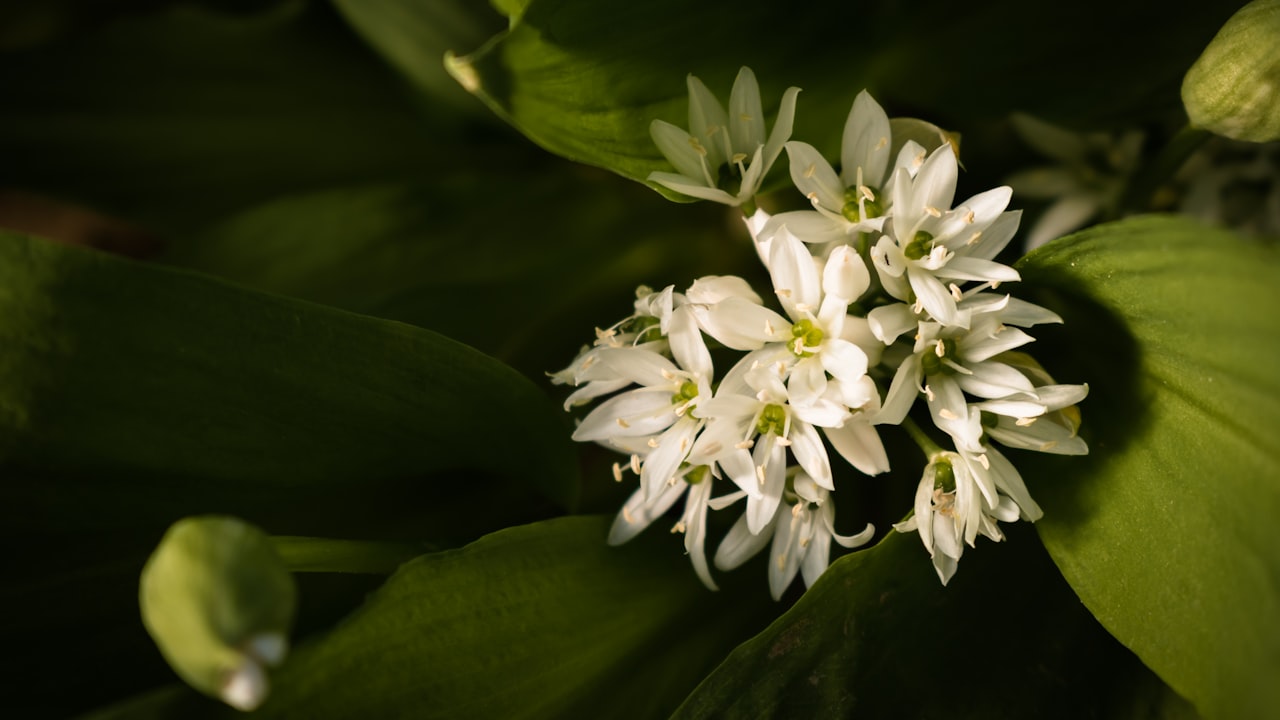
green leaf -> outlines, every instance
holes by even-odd
[[[411,717],[427,718],[660,717],[669,712],[693,686],[772,607],[764,593],[733,586],[718,594],[702,588],[670,535],[654,532],[620,549],[606,546],[608,518],[572,517],[501,531],[460,550],[425,556],[406,564],[366,605],[323,640],[298,649],[274,677],[275,687],[259,717]]]
[[[1046,513],[1037,528],[1065,577],[1101,623],[1207,717],[1263,717],[1280,704],[1280,549],[1273,536],[1280,512],[1280,374],[1280,254],[1227,233],[1178,218],[1146,217],[1093,228],[1030,253],[1019,265],[1027,288],[1046,288],[1037,298],[1060,312],[1067,322],[1057,333],[1045,333],[1036,353],[1072,370],[1065,382],[1088,380],[1092,390],[1082,409],[1091,455],[1059,462],[1028,457],[1027,481]]]
[[[527,480],[561,503],[572,503],[575,463],[563,416],[531,382],[493,359],[429,331],[254,292],[186,272],[160,269],[92,252],[3,233],[0,242],[0,339],[7,351],[0,360],[0,463],[54,473],[164,477],[172,488],[205,482],[293,491],[461,469],[490,471]]]
[[[438,167],[450,154],[433,135],[440,126],[429,114],[420,114],[394,76],[350,32],[325,4],[292,2],[256,16],[228,15],[189,5],[125,19],[24,52],[6,53],[0,67],[0,155],[5,156],[5,185],[67,197],[137,221],[153,231],[185,233],[230,210],[284,192],[324,187],[332,183],[414,176]]]
[[[682,705],[674,718],[759,718],[768,717],[1057,718],[1154,716],[1151,706],[1177,707],[1177,697],[1166,697],[1159,681],[1099,626],[1079,604],[1027,527],[1013,526],[1002,546],[983,541],[966,553],[958,573],[948,586],[942,587],[917,536],[892,533],[873,548],[838,559],[794,607],[757,636],[739,646]]]
[[[855,3],[830,0],[783,9],[770,3],[718,3],[534,0],[525,6],[509,31],[472,55],[449,60],[455,77],[536,143],[568,158],[603,167],[641,181],[652,171],[669,169],[648,135],[650,120],[657,118],[686,125],[685,74],[697,74],[724,101],[739,66],[751,66],[760,80],[766,116],[772,118],[785,87],[801,86],[795,136],[834,153],[853,97],[867,87],[892,114],[908,109],[922,118],[965,133],[982,120],[1001,119],[1015,109],[1078,125],[1112,125],[1156,116],[1179,106],[1178,85],[1183,73],[1231,9],[1207,2],[1179,8],[1177,12],[1152,13],[1146,8],[1095,0],[1028,7],[1012,0],[962,7],[940,0],[894,3]],[[1136,36],[1158,38],[1159,50],[1132,40]],[[1090,51],[1080,51],[1085,37]]]
[[[434,100],[447,104],[453,109],[491,118],[477,101],[462,90],[444,68],[445,52],[465,53],[477,48],[506,25],[502,17],[484,3],[461,0],[437,0],[427,3],[404,0],[334,0],[336,7],[360,34],[397,69]]]

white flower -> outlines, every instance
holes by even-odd
[[[798,572],[802,574],[806,587],[811,587],[828,567],[831,540],[847,548],[854,548],[865,544],[874,535],[874,527],[869,522],[864,530],[853,536],[840,536],[834,529],[834,508],[828,491],[820,487],[804,472],[795,472],[787,503],[782,506],[768,526],[757,534],[751,533],[746,514],[740,517],[718,548],[715,557],[715,567],[726,571],[737,567],[758,553],[772,540],[771,559],[768,572],[771,594],[776,601],[790,585]]]
[[[1021,213],[1004,211],[1012,192],[1005,186],[978,194],[951,210],[957,178],[958,162],[950,145],[941,146],[923,159],[923,147],[908,142],[902,154],[919,153],[914,160],[901,160],[893,176],[893,214],[884,234],[870,252],[885,292],[907,302],[914,294],[917,311],[924,310],[940,324],[964,326],[968,319],[956,309],[962,297],[959,283],[974,281],[996,283],[1020,280],[1017,271],[991,260],[1013,239]]]
[[[924,471],[915,496],[914,513],[908,520],[893,525],[898,532],[917,532],[929,553],[942,584],[946,585],[955,572],[965,544],[972,546],[978,535],[982,534],[996,541],[1004,539],[996,521],[1014,521],[1020,516],[1019,506],[1014,500],[998,492],[993,465],[987,455],[945,452],[933,458]],[[997,457],[1004,463],[998,467],[1001,472],[1012,468],[1002,456]],[[1039,518],[1039,508],[1026,499]],[[1016,482],[1021,487],[1020,476]]]
[[[689,101],[689,131],[658,119],[651,122],[650,133],[661,153],[675,166],[677,173],[653,172],[647,177],[650,181],[689,196],[737,206],[751,200],[791,134],[798,88],[792,87],[784,93],[772,133],[766,139],[764,118],[758,84],[751,69],[742,67],[731,90],[728,113],[701,81],[692,75],[688,77]],[[729,172],[739,177],[737,192],[731,193],[722,188],[721,167],[726,165]]]
[[[864,90],[857,95],[847,119],[842,139],[841,170],[839,175],[812,145],[796,141],[786,143],[792,179],[795,185],[812,203],[814,210],[782,213],[772,218],[761,234],[769,238],[782,226],[788,226],[793,234],[808,243],[822,244],[846,241],[857,232],[880,231],[890,202],[881,193],[891,154],[891,138],[890,121],[881,106]]]
[[[690,463],[708,464],[716,461],[747,496],[747,521],[752,533],[760,533],[772,518],[782,498],[787,466],[785,449],[790,448],[800,466],[822,487],[834,489],[829,458],[815,425],[838,426],[849,416],[848,411],[830,400],[807,406],[790,405],[783,379],[787,364],[778,360],[786,350],[766,348],[747,355],[725,378],[715,396],[699,408],[709,422],[690,453]]]
[[[655,496],[647,497],[643,489],[634,492],[614,520],[608,540],[610,545],[619,545],[630,540],[673,506],[679,498],[687,493],[684,512],[671,531],[685,533],[684,544],[696,573],[702,582],[711,590],[718,589],[710,573],[705,553],[706,517],[712,490],[712,475],[708,466],[688,466]]]

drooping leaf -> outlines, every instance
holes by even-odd
[[[405,565],[363,608],[315,645],[300,647],[274,677],[275,689],[257,717],[416,717],[425,718],[660,717],[666,714],[734,644],[757,628],[760,616],[773,608],[757,582],[755,593],[737,585],[712,594],[699,583],[669,535],[655,532],[619,549],[606,546],[607,518],[573,517],[501,531],[462,549],[422,557]]]
[[[818,2],[784,8],[769,3],[602,2],[537,0],[508,9],[520,13],[509,31],[472,55],[450,60],[454,76],[532,140],[558,154],[642,180],[652,171],[669,169],[649,137],[649,122],[656,117],[685,126],[685,74],[698,74],[724,101],[739,66],[751,66],[760,80],[766,115],[771,118],[786,86],[801,86],[795,136],[833,152],[853,98],[861,88],[869,88],[892,114],[909,113],[957,130],[1019,110],[1078,125],[1109,126],[1177,109],[1180,77],[1232,8],[1204,3],[1165,13],[1095,0],[1028,7],[1010,0],[960,8],[937,0],[901,3]],[[1090,52],[1080,52],[1081,38],[1088,38]],[[1139,35],[1156,43],[1132,43]]]
[[[1280,371],[1280,255],[1221,231],[1178,218],[1148,217],[1097,227],[1046,246],[1019,263],[1026,289],[1044,288],[1036,298],[1060,311],[1067,323],[1055,333],[1044,332],[1042,353],[1073,373],[1068,382],[1089,381],[1092,393],[1081,409],[1092,452],[1087,458],[1059,462],[1026,456],[1028,484],[1046,512],[1037,529],[1065,577],[1100,622],[1208,718],[1263,717],[1280,702],[1280,546],[1273,539],[1280,506]]]
[[[679,719],[788,717],[1057,718],[1154,716],[1153,707],[1184,705],[1092,619],[1062,580],[1028,528],[1014,526],[1004,546],[985,542],[966,552],[959,571],[948,586],[942,587],[917,536],[893,533],[874,547],[838,560],[792,609],[761,633],[738,647],[691,695],[674,716]]]

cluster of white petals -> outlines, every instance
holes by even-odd
[[[940,131],[934,148],[892,137],[893,123],[866,91],[857,96],[845,125],[839,172],[808,143],[789,141],[796,89],[787,91],[773,134],[766,139],[755,78],[745,67],[735,83],[728,114],[699,81],[690,76],[690,132],[655,120],[652,136],[680,174],[655,173],[650,179],[675,191],[736,206],[751,200],[769,166],[785,147],[792,180],[813,209],[772,215],[758,209],[744,220],[772,284],[768,303],[740,277],[702,277],[682,292],[639,288],[633,314],[598,335],[554,381],[575,386],[565,408],[607,397],[582,418],[573,439],[596,442],[630,456],[613,467],[616,480],[635,474],[639,485],[616,518],[609,541],[625,543],[685,499],[672,531],[682,532],[695,571],[709,588],[716,588],[710,565],[729,571],[769,547],[769,586],[777,599],[799,575],[811,586],[828,566],[831,542],[853,549],[873,539],[872,524],[849,536],[836,532],[836,484],[891,471],[880,430],[904,423],[928,456],[911,514],[894,528],[918,533],[944,585],[978,535],[1002,540],[999,523],[1042,516],[1016,468],[995,446],[1063,454],[1085,454],[1088,446],[1075,434],[1086,385],[1058,385],[1031,356],[1017,350],[1034,339],[1022,329],[1062,320],[1050,311],[998,291],[1002,284],[1020,280],[1017,271],[994,260],[1018,229],[1019,213],[1006,210],[1011,194],[1006,186],[954,201],[959,168],[954,147]],[[740,514],[707,563],[708,514],[737,507]],[[736,195],[720,187],[719,172],[727,166],[742,178]],[[909,418],[918,405],[933,427],[924,431]],[[712,350],[733,361],[722,374],[715,373]]]

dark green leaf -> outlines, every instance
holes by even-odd
[[[1013,0],[961,7],[940,0],[894,3],[828,1],[783,7],[767,3],[718,3],[532,0],[506,34],[473,55],[451,61],[453,74],[535,142],[566,157],[604,167],[634,179],[644,179],[650,171],[668,168],[648,136],[649,122],[656,117],[685,125],[685,74],[696,73],[724,101],[739,65],[752,66],[761,83],[766,115],[772,117],[783,90],[790,85],[802,87],[794,136],[834,151],[849,108],[858,90],[868,87],[892,114],[912,114],[964,132],[971,125],[1019,110],[1074,124],[1115,124],[1177,110],[1180,77],[1232,8],[1211,3],[1180,6],[1176,12],[1153,13],[1146,7],[1094,0],[1029,7]]]
[[[153,15],[128,18],[80,36],[65,37],[32,51],[7,53],[0,65],[0,155],[4,155],[4,184],[73,198],[141,222],[152,230],[186,232],[231,209],[280,193],[377,178],[412,176],[440,166],[443,154],[433,136],[438,124],[416,110],[393,76],[350,32],[325,4],[293,2],[256,16],[223,15],[202,7],[175,7]]]
[[[555,500],[572,503],[574,461],[563,417],[531,382],[486,356],[434,333],[292,300],[259,294],[186,272],[160,269],[15,235],[0,235],[0,340],[7,349],[0,363],[0,462],[53,473],[144,476],[176,482],[312,489],[465,468],[494,471],[540,484]]]
[[[671,536],[656,532],[618,549],[605,545],[608,520],[596,517],[573,517],[498,532],[460,550],[425,556],[406,564],[364,607],[323,640],[298,650],[276,675],[272,696],[259,712],[260,717],[409,717],[426,718],[661,717],[668,712],[735,643],[758,627],[758,618],[772,607],[763,593],[732,586],[717,595],[700,586]]]
[[[676,714],[675,718],[832,718],[853,717],[968,718],[1013,718],[1152,717],[1156,706],[1177,707],[1177,697],[1165,697],[1159,681],[1101,628],[1079,604],[1027,528],[1015,526],[1004,546],[983,542],[965,554],[956,578],[942,587],[917,536],[892,533],[873,548],[837,560],[796,605],[761,634],[740,646],[701,684]]]
[[[1274,251],[1184,219],[1149,217],[1094,228],[1031,253],[1020,265],[1027,288],[1047,288],[1040,299],[1062,313],[1067,324],[1035,351],[1072,371],[1065,381],[1088,380],[1092,393],[1082,407],[1091,454],[1084,460],[1037,462],[1027,481],[1047,514],[1036,527],[1067,580],[1102,624],[1208,717],[1264,717],[1280,702],[1280,546],[1273,538],[1280,507],[1280,367],[1280,257]]]

